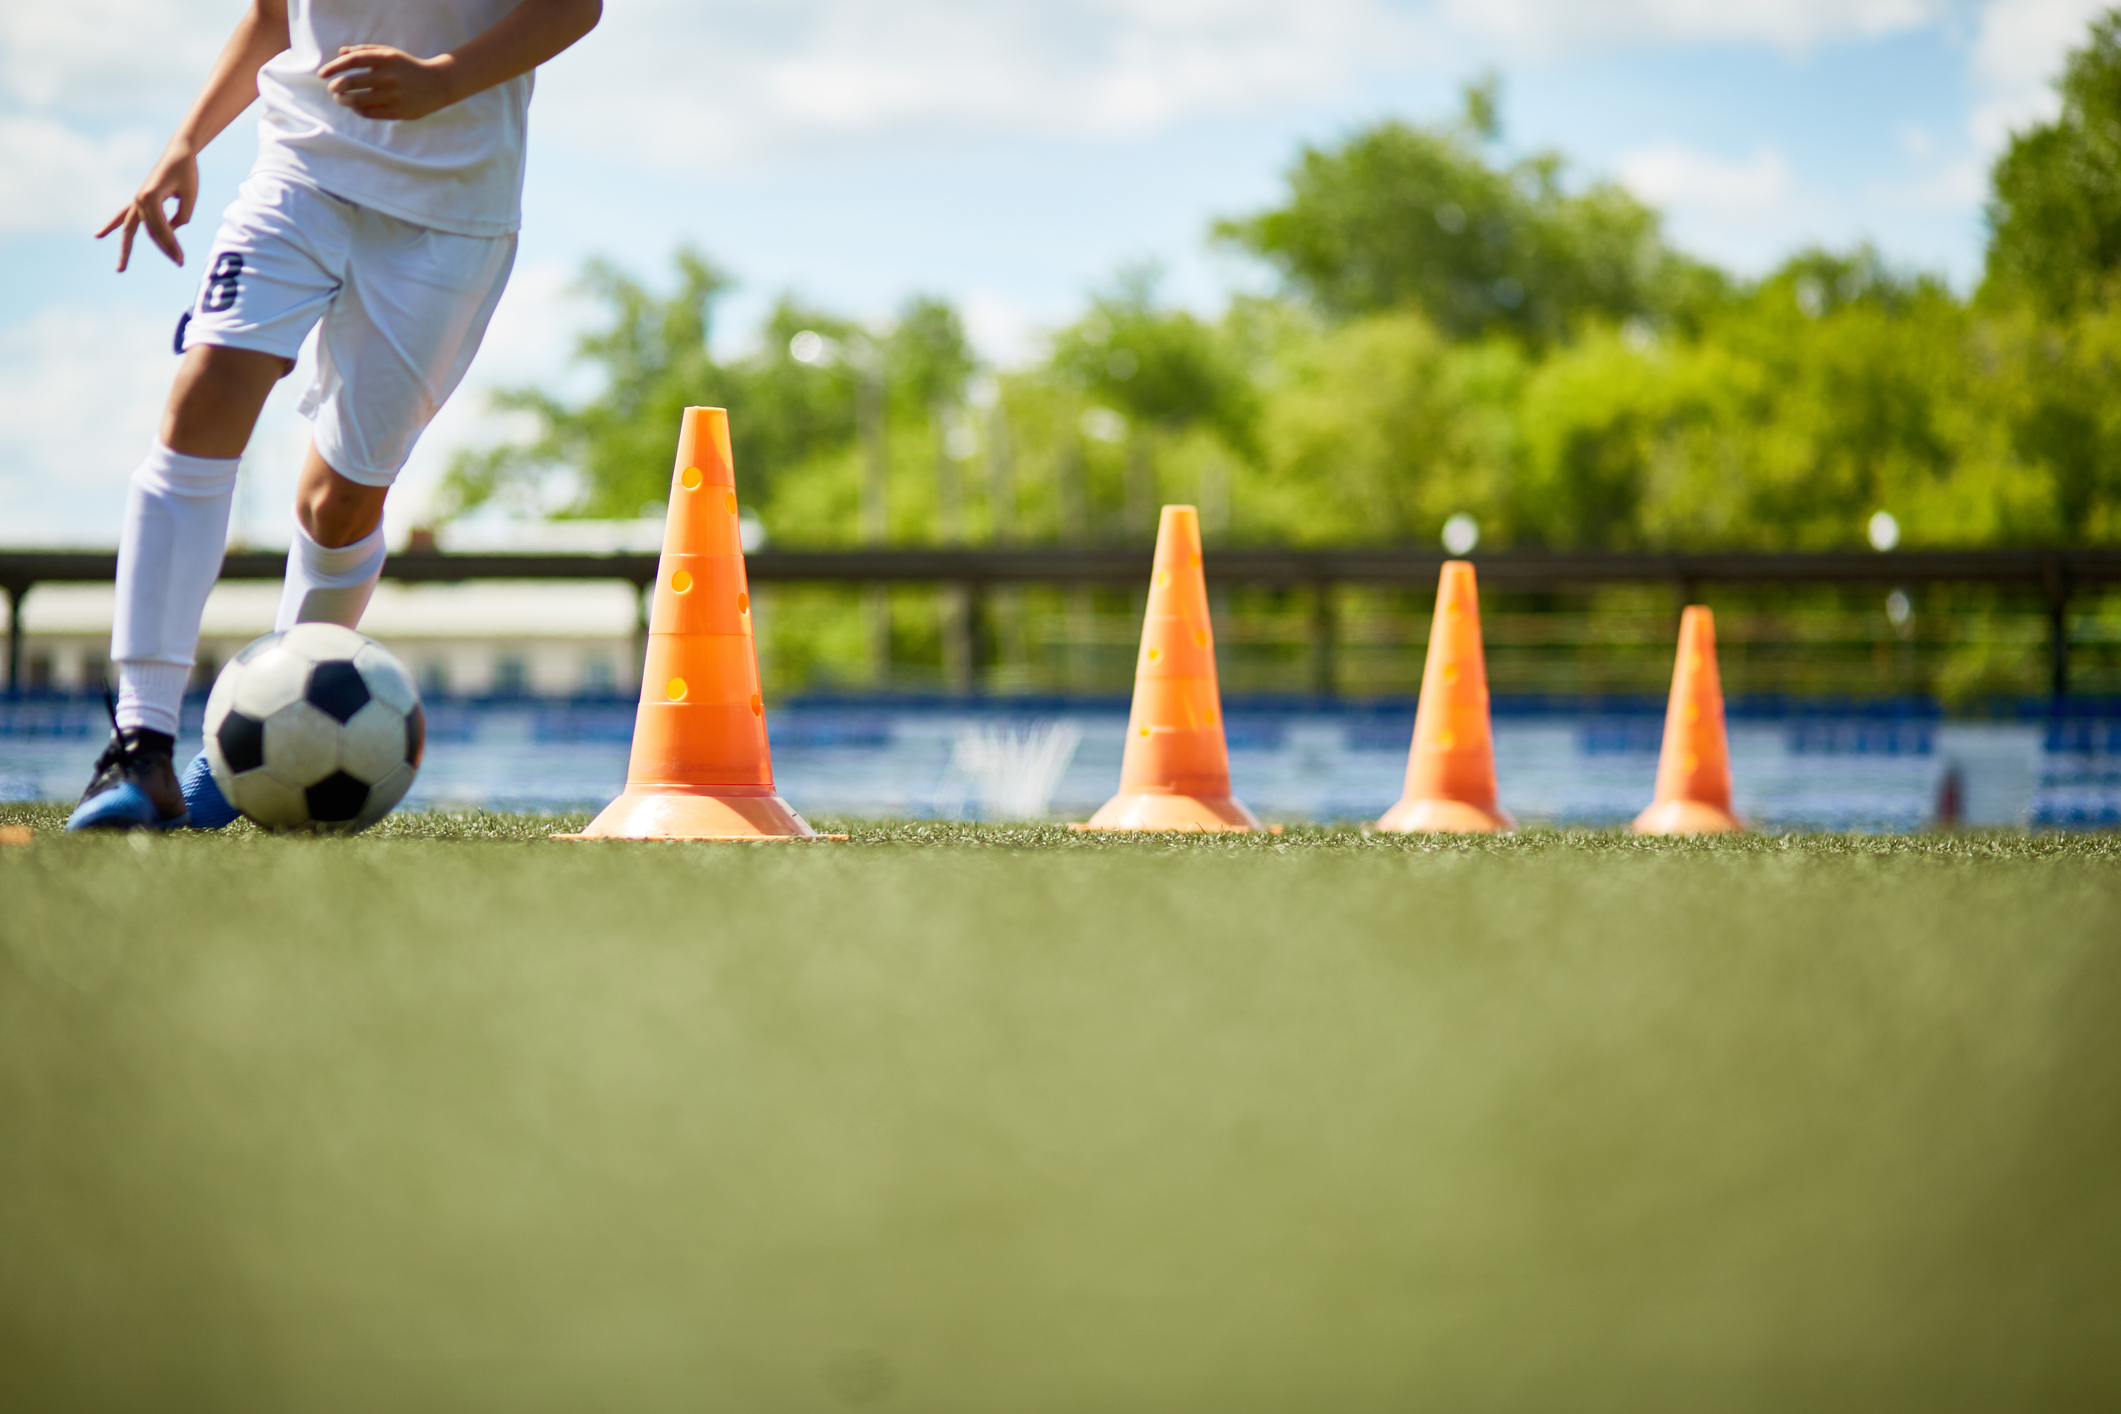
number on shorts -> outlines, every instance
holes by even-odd
[[[243,255],[236,252],[223,252],[217,256],[206,280],[202,308],[210,313],[229,310],[235,304],[244,267]]]

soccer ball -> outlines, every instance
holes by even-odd
[[[401,800],[415,777],[424,749],[424,719],[417,690],[402,663],[378,643],[355,631],[335,624],[309,623],[259,638],[242,649],[222,671],[209,697],[204,720],[205,752],[216,785],[232,805],[257,824],[273,830],[357,832],[376,822]]]

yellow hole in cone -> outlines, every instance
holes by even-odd
[[[1154,581],[1156,586],[1160,588],[1169,586],[1170,576],[1168,570],[1160,570],[1155,573]]]
[[[1446,684],[1455,684],[1460,680],[1461,672],[1459,665],[1454,663],[1445,665],[1443,672],[1443,679]]]
[[[1448,751],[1454,749],[1456,744],[1455,733],[1447,730],[1438,734],[1434,742],[1434,749],[1438,751]]]
[[[1157,660],[1160,656],[1160,649],[1152,647],[1147,650],[1147,657],[1152,661]]]
[[[738,510],[738,500],[736,496],[732,491],[726,494],[725,503],[728,512],[733,515],[737,514]]]
[[[750,604],[748,593],[739,593],[736,600],[738,612],[741,614],[748,613]]]
[[[1696,771],[1700,764],[1698,754],[1693,752],[1685,752],[1683,759],[1683,770],[1690,774]]]
[[[1690,724],[1698,722],[1701,716],[1701,708],[1697,702],[1689,701],[1683,705],[1683,719]]]
[[[702,484],[703,474],[697,466],[685,468],[679,478],[681,485],[688,490],[695,490]]]
[[[1463,612],[1462,607],[1458,602],[1454,601],[1446,605],[1446,612],[1448,618],[1455,619],[1461,617]]]
[[[750,710],[754,716],[761,716],[763,707],[762,699],[759,695],[753,694],[749,701]]]
[[[693,580],[688,571],[678,570],[673,575],[671,579],[671,588],[674,592],[682,594],[688,591],[692,586]]]
[[[1151,735],[1151,729],[1146,726],[1139,729],[1139,735],[1145,738]]]
[[[687,685],[684,679],[680,677],[673,677],[666,684],[666,695],[670,701],[682,700],[687,692]]]
[[[1195,630],[1193,637],[1196,646],[1204,648],[1208,645],[1209,637],[1208,633],[1205,629]]]
[[[1188,566],[1194,568],[1199,568],[1202,563],[1202,556],[1197,552],[1190,552],[1188,556]]]

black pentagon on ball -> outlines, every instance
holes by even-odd
[[[343,725],[370,700],[371,695],[367,684],[354,664],[344,660],[322,662],[312,670],[305,696],[307,701]]]
[[[405,762],[417,769],[421,762],[424,751],[424,710],[417,702],[405,720],[406,745]]]
[[[366,805],[370,786],[341,769],[305,790],[307,807],[312,820],[324,823],[342,823],[355,819]]]
[[[223,757],[232,773],[241,774],[263,766],[264,736],[264,722],[231,709],[225,716],[216,731],[216,738]]]

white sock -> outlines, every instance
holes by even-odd
[[[197,643],[203,609],[222,563],[239,458],[200,458],[177,453],[157,443],[132,475],[121,534],[112,651],[119,677],[118,724],[127,726],[174,734]]]
[[[380,576],[387,553],[382,526],[363,539],[343,547],[323,547],[298,526],[290,548],[282,596],[275,623],[275,631],[283,631],[300,622],[328,622],[356,628]]]

